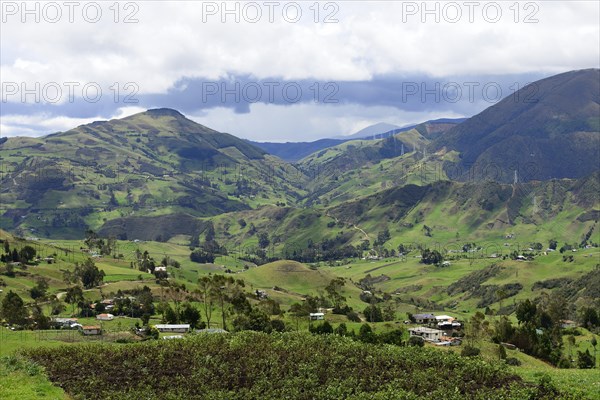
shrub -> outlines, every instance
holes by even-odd
[[[503,345],[499,344],[497,348],[497,352],[498,356],[501,360],[503,360],[507,358],[507,355],[505,347]]]
[[[519,366],[521,365],[521,361],[518,359],[514,357],[509,357],[505,359],[506,364],[513,366]]]
[[[408,341],[408,345],[410,346],[423,347],[425,343],[423,338],[419,336],[411,336]]]
[[[480,353],[480,349],[476,347],[468,345],[465,345],[462,350],[461,352],[461,356],[466,357],[474,357],[479,355]]]
[[[136,399],[188,399],[193,400],[216,399],[240,400],[251,399],[313,399],[320,400],[343,399],[388,399],[447,398],[503,400],[547,398],[539,395],[554,390],[546,381],[535,384],[527,383],[500,365],[460,357],[452,353],[425,348],[368,345],[335,335],[321,336],[295,332],[268,334],[253,332],[242,332],[223,335],[197,335],[178,341],[155,341],[119,346],[102,344],[28,349],[23,352],[27,357],[45,367],[48,377],[74,398],[127,400]],[[549,398],[557,400],[569,398],[558,393]],[[229,379],[220,379],[225,373]]]
[[[361,319],[359,315],[355,311],[351,311],[346,314],[346,316],[350,322],[361,322]]]

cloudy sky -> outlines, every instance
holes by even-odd
[[[236,2],[167,1],[27,2],[2,0],[0,34],[1,136],[36,136],[66,130],[85,123],[129,115],[149,108],[170,107],[211,128],[259,141],[304,141],[350,134],[378,121],[402,125],[443,117],[454,118],[474,115],[528,82],[569,70],[600,67],[600,3],[596,1],[401,2],[379,1],[291,2],[276,1]]]

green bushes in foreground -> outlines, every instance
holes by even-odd
[[[366,344],[335,335],[312,335],[305,333],[287,333],[267,334],[255,332],[241,332],[233,334],[202,334],[179,340],[148,342],[120,346],[96,344],[33,349],[23,352],[24,356],[44,366],[49,378],[76,399],[194,399],[213,400],[284,399],[355,400],[443,398],[447,400],[457,399],[569,399],[547,382],[537,385],[527,384],[501,364],[492,365],[477,358],[467,358],[433,349]]]

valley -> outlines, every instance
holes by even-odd
[[[186,359],[189,375],[178,375],[179,387],[191,398],[254,398],[270,378],[290,375],[288,362],[302,363],[306,376],[269,389],[267,399],[298,393],[317,379],[325,390],[320,398],[425,398],[432,393],[457,391],[453,398],[597,399],[599,391],[597,340],[600,329],[600,198],[599,69],[566,72],[535,83],[536,102],[523,102],[532,92],[529,86],[469,119],[429,121],[368,136],[303,143],[256,144],[196,123],[174,109],[152,109],[120,119],[99,121],[42,137],[11,137],[0,142],[0,318],[0,397],[34,398],[36,387],[50,396],[84,398],[158,398],[157,391],[169,391],[167,381],[151,382],[148,360],[132,358],[131,365],[145,372],[123,393],[114,393],[107,382],[122,379],[114,375],[97,380],[102,394],[94,394],[83,378],[137,350],[161,359],[167,369],[177,361],[169,353],[182,347],[207,363]],[[326,372],[355,352],[363,352],[380,363],[418,360],[405,368],[414,380],[423,380],[431,358],[446,371],[460,367],[439,389],[411,384],[396,374],[383,381],[364,381],[356,393],[348,389],[358,378],[351,367],[339,382]],[[459,324],[443,333],[461,346],[440,345],[444,341],[416,338],[415,331],[438,328],[437,322],[419,322],[414,315],[448,316]],[[264,376],[248,376],[257,361],[249,356],[238,371],[232,365],[242,348],[270,362]],[[222,365],[238,382],[227,388],[217,377]],[[301,347],[325,348],[327,357],[306,358]],[[78,329],[56,329],[57,319],[77,318]],[[157,325],[186,325],[181,336],[158,330]],[[479,367],[486,371],[471,384],[462,382]],[[22,394],[12,392],[12,381],[26,380]],[[213,354],[209,342],[223,347],[223,354]],[[191,377],[197,378],[198,388],[183,382]],[[50,359],[80,361],[50,364]],[[374,375],[387,373],[372,364]],[[283,356],[288,345],[294,361]],[[577,92],[576,102],[562,100]]]

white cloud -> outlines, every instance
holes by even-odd
[[[99,116],[88,118],[75,118],[63,116],[52,116],[45,113],[39,113],[28,115],[10,115],[2,116],[0,127],[0,137],[31,136],[39,137],[43,135],[72,129],[80,125],[92,123],[92,122],[106,119]],[[121,118],[146,110],[136,107],[125,107],[117,110],[117,112],[108,119]]]
[[[138,24],[113,23],[114,13],[103,3],[103,19],[97,24],[86,23],[77,13],[73,25],[63,19],[58,23],[20,23],[16,16],[9,16],[1,38],[3,80],[19,82],[25,80],[96,82],[106,85],[116,82],[137,81],[141,93],[163,93],[182,77],[202,77],[214,79],[232,74],[252,74],[260,78],[352,80],[366,80],[375,74],[398,73],[417,73],[433,75],[519,73],[535,71],[558,72],[597,65],[600,53],[599,6],[598,2],[535,2],[539,8],[535,14],[538,23],[514,23],[514,11],[509,8],[513,3],[501,2],[502,20],[494,24],[485,21],[482,10],[487,1],[475,8],[474,23],[468,23],[468,8],[461,5],[462,19],[454,24],[446,22],[443,13],[445,2],[437,2],[441,18],[436,24],[432,15],[423,15],[422,2],[414,2],[420,10],[402,22],[404,8],[408,2],[339,2],[338,24],[316,24],[312,22],[314,15],[309,3],[303,3],[303,15],[300,23],[287,23],[276,9],[275,23],[261,22],[255,24],[239,22],[220,23],[219,15],[209,16],[205,24],[202,19],[202,2],[147,2],[139,2]],[[533,12],[521,1],[519,19]],[[261,5],[265,22],[267,8]],[[322,8],[319,19],[328,14]],[[121,9],[120,19],[128,13]]]
[[[304,79],[328,81],[368,81],[375,76],[428,76],[442,79],[453,76],[521,74],[547,75],[574,69],[597,67],[600,56],[600,3],[587,1],[551,2],[477,2],[472,23],[468,21],[468,2],[352,1],[319,3],[319,21],[339,7],[333,18],[340,20],[334,24],[314,23],[314,2],[302,2],[302,17],[299,23],[287,23],[282,14],[285,2],[276,7],[273,24],[267,21],[268,9],[265,2],[258,1],[263,19],[255,24],[242,20],[236,24],[230,14],[228,23],[221,23],[222,14],[203,16],[203,5],[223,6],[224,2],[159,1],[119,2],[119,23],[114,22],[114,2],[100,2],[103,17],[97,24],[84,21],[82,9],[88,2],[81,2],[75,10],[73,23],[68,22],[68,11],[61,1],[63,17],[58,23],[35,22],[27,15],[28,22],[21,23],[21,12],[11,16],[4,7],[12,4],[21,8],[25,3],[4,1],[0,42],[0,73],[3,83],[25,83],[29,89],[37,82],[43,85],[50,82],[98,83],[106,95],[111,95],[111,87],[118,82],[122,92],[126,82],[134,82],[139,89],[139,95],[165,93],[183,78],[215,80],[226,77],[249,75],[257,78]],[[270,138],[289,121],[293,120],[306,129],[316,129],[309,135],[343,133],[360,125],[392,113],[372,114],[368,107],[354,107],[355,117],[339,115],[344,108],[321,106],[270,107],[254,105],[252,111],[261,117],[211,110],[207,115],[221,114],[223,121],[214,121],[218,125],[229,121],[228,130],[257,135],[267,131]],[[33,121],[41,129],[65,129],[79,122],[77,118],[52,117]],[[498,23],[488,23],[491,11],[484,16],[483,9],[494,4],[500,4],[502,17]],[[462,17],[456,24],[446,21],[454,14],[442,14],[449,4],[459,4]],[[431,8],[437,5],[441,19],[436,24],[434,16],[422,13],[424,4]],[[3,129],[11,133],[28,131],[3,121]],[[127,24],[122,20],[132,12],[139,22]],[[245,7],[249,2],[228,2],[226,7]],[[242,126],[242,121],[252,121],[252,133]],[[418,7],[414,15],[406,15],[407,7]],[[535,23],[523,23],[528,15],[539,21]],[[518,23],[514,23],[516,3],[519,10]],[[12,96],[8,101],[20,103],[20,96]],[[41,8],[53,2],[34,2]],[[263,110],[273,112],[277,115],[271,118]],[[334,122],[317,120],[332,117]],[[422,120],[416,117],[407,122]]]

